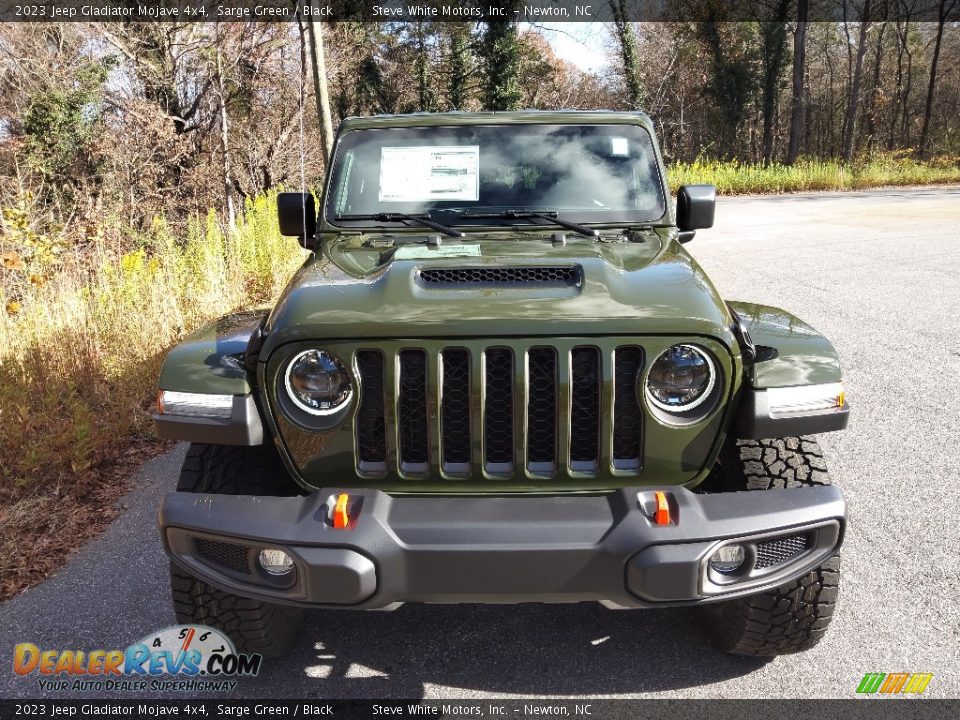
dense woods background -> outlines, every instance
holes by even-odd
[[[563,31],[504,23],[337,23],[322,26],[329,105],[334,124],[347,115],[425,111],[531,108],[644,109],[654,118],[669,163],[706,158],[756,163],[793,162],[799,157],[852,161],[883,151],[927,158],[958,154],[960,145],[960,31],[945,16],[959,0],[942,0],[942,22],[916,22],[911,19],[911,0],[851,1],[849,23],[803,22],[806,0],[767,0],[778,23],[615,23],[605,28],[610,63],[598,72],[587,72],[556,56],[544,35]],[[0,26],[0,206],[28,215],[32,231],[67,231],[69,242],[81,242],[86,228],[112,218],[140,229],[159,212],[175,223],[214,207],[222,213],[279,184],[301,183],[300,103],[304,102],[304,175],[313,186],[324,171],[308,31],[298,23],[147,24],[57,24]],[[865,13],[897,20],[857,22],[858,13]],[[608,0],[615,10],[626,0]]]
[[[807,22],[807,0],[761,0],[773,22],[633,23],[626,21],[628,0],[606,0],[617,21],[594,29],[605,38],[608,63],[588,72],[555,55],[548,34],[575,30],[493,22],[323,23],[6,24],[0,32],[0,438],[0,599],[39,579],[63,560],[63,537],[79,543],[110,517],[127,475],[117,458],[135,462],[151,442],[150,400],[164,352],[186,332],[231,310],[270,302],[303,257],[303,250],[278,235],[272,199],[279,186],[317,188],[324,172],[325,115],[332,126],[348,115],[426,111],[533,108],[644,109],[655,119],[674,185],[688,180],[716,182],[722,191],[765,191],[960,180],[960,27],[946,20],[960,0],[939,0],[938,22],[918,22],[916,0],[849,0],[847,22]]]

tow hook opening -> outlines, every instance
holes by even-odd
[[[351,530],[355,528],[359,517],[363,500],[363,496],[355,496],[341,492],[330,495],[324,504],[326,524],[337,530]]]

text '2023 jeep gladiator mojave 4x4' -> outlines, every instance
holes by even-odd
[[[270,311],[234,314],[196,333],[171,351],[162,369],[156,425],[161,436],[191,442],[176,492],[165,496],[159,515],[177,618],[226,630],[242,650],[276,654],[295,638],[303,608],[386,609],[405,602],[490,603],[598,601],[614,609],[701,604],[708,632],[728,652],[768,656],[810,648],[824,635],[835,605],[846,511],[842,492],[830,485],[822,455],[812,434],[845,428],[848,414],[836,351],[816,330],[779,308],[724,301],[682,245],[714,221],[714,188],[702,185],[680,188],[674,211],[651,122],[644,114],[607,111],[425,114],[350,118],[339,129],[318,214],[310,194],[285,193],[278,196],[280,230],[313,251]]]

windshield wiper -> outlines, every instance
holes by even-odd
[[[412,214],[389,212],[371,214],[352,214],[335,216],[335,220],[356,221],[369,220],[383,222],[400,222],[411,221],[438,231],[452,237],[460,238],[465,237],[465,233],[445,225],[440,224],[431,220],[429,214]]]
[[[597,230],[559,218],[556,211],[505,210],[498,212],[468,212],[463,214],[463,218],[493,218],[516,219],[542,219],[587,237],[597,237],[599,234]]]

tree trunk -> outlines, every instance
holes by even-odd
[[[698,35],[705,44],[711,59],[710,78],[705,89],[715,102],[722,115],[722,121],[717,129],[717,138],[720,156],[726,159],[732,159],[743,145],[741,131],[748,112],[747,106],[755,90],[756,78],[751,62],[744,56],[731,53],[726,35],[721,36],[721,29],[726,23],[719,21],[716,16],[710,16],[707,21],[697,23]]]
[[[901,29],[901,23],[898,19],[896,24],[897,44],[897,61],[896,80],[895,85],[896,91],[892,105],[888,129],[887,150],[893,150],[896,145],[896,134],[897,124],[900,117],[900,103],[902,102],[903,74],[903,57],[906,46],[906,31]]]
[[[786,61],[786,22],[791,0],[778,0],[774,21],[761,23],[761,30],[763,41],[764,68],[762,94],[762,159],[765,166],[772,162],[774,151],[774,120],[776,112],[780,78]]]
[[[818,134],[818,156],[822,157],[826,152],[831,157],[837,157],[839,150],[837,142],[836,128],[837,124],[836,119],[838,103],[835,90],[835,83],[838,72],[828,50],[825,57],[828,73],[828,99],[827,104],[828,110],[827,117],[821,120],[821,125],[826,130]]]
[[[868,107],[866,132],[871,150],[877,142],[878,129],[877,116],[877,99],[880,93],[882,81],[881,72],[881,65],[883,57],[883,40],[887,24],[885,20],[880,27],[877,42]]]
[[[482,97],[484,110],[502,111],[519,109],[523,96],[519,83],[520,53],[515,26],[512,20],[487,20],[480,47],[484,63],[485,76]],[[513,18],[513,11],[519,4],[519,0],[508,0],[504,4],[505,18]]]
[[[929,136],[929,126],[931,117],[933,100],[936,88],[937,70],[944,27],[948,12],[953,9],[956,0],[951,0],[948,8],[947,0],[940,0],[938,11],[938,23],[931,68],[919,148],[920,156],[926,156]]]
[[[308,21],[315,97],[322,141],[325,153],[324,162],[325,166],[332,151],[333,137],[333,132],[329,101],[321,22],[312,16]]]
[[[904,29],[904,51],[907,58],[904,88],[903,93],[901,125],[901,147],[909,147],[910,143],[910,96],[912,89],[912,82],[913,76],[912,66],[913,54],[910,49],[909,38],[909,21],[910,17],[908,14]]]
[[[642,110],[645,98],[640,78],[637,54],[636,38],[632,24],[628,18],[625,0],[609,0],[614,20],[614,29],[617,39],[623,66],[623,75],[631,110]]]
[[[223,75],[221,41],[218,24],[216,55],[217,83],[219,106],[220,134],[220,140],[222,156],[222,176],[228,226],[232,231],[236,226],[235,210],[231,188],[232,183],[231,176],[231,167],[229,147],[229,124],[226,103],[225,83]]]
[[[449,72],[447,95],[451,109],[462,110],[468,99],[467,87],[466,87],[470,72],[469,43],[469,32],[464,24],[458,23],[453,26],[450,39]]]
[[[801,136],[804,131],[804,85],[805,71],[806,37],[808,10],[808,0],[798,0],[797,15],[797,24],[794,34],[794,46],[791,120],[789,142],[786,163],[791,166],[798,158]]]
[[[870,0],[865,0],[861,17],[860,28],[855,67],[848,100],[847,112],[845,117],[842,150],[842,158],[847,164],[851,161],[855,149],[857,128],[856,123],[860,92],[862,81],[863,60],[866,49],[866,37],[870,24],[868,20],[870,7]]]
[[[429,60],[423,22],[418,20],[415,24],[417,44],[416,50],[415,69],[417,80],[417,104],[419,112],[429,112],[433,110],[433,95],[429,80]]]

